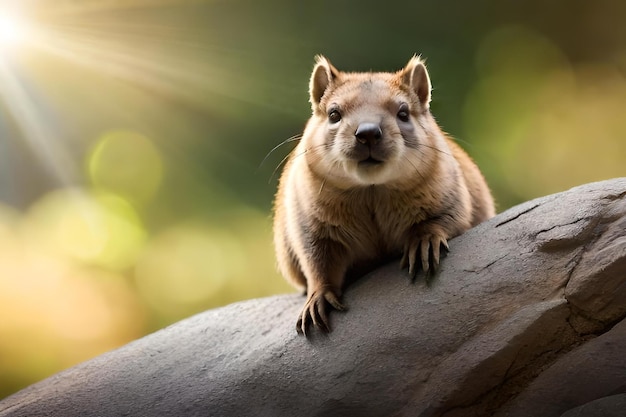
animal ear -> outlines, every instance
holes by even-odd
[[[325,92],[339,76],[339,71],[335,68],[332,65],[328,59],[321,55],[316,55],[316,63],[310,81],[310,86],[309,90],[310,94],[310,101],[313,107],[314,111],[320,103],[321,99]]]
[[[423,60],[415,54],[407,64],[404,69],[401,70],[401,74],[403,83],[411,88],[417,95],[421,104],[427,109],[431,99],[431,84],[429,76]]]

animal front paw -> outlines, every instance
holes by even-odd
[[[308,326],[312,325],[325,332],[330,332],[327,310],[328,304],[333,308],[340,311],[346,310],[346,307],[340,302],[337,294],[332,290],[328,288],[323,288],[315,291],[311,291],[296,324],[296,330],[300,333],[306,335]]]
[[[450,250],[447,241],[447,234],[442,231],[438,226],[428,228],[421,229],[421,233],[416,233],[412,234],[405,245],[403,256],[401,262],[401,269],[408,267],[409,273],[412,278],[416,277],[418,266],[418,257],[425,275],[428,276],[429,272],[434,274],[439,269],[441,251],[443,247],[444,253]]]

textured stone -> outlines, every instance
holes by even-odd
[[[623,417],[626,413],[626,394],[613,395],[615,396],[604,397],[590,402],[576,408],[568,411],[560,417]]]
[[[571,351],[561,356],[526,387],[522,393],[507,406],[505,415],[509,417],[528,417],[528,404],[533,404],[533,415],[544,416],[557,416],[569,409],[583,405],[596,399],[622,392],[626,394],[626,320],[622,320],[610,330],[590,340]],[[622,408],[622,416],[626,415],[626,408]],[[587,414],[577,414],[582,416]]]
[[[314,333],[307,339],[295,333],[295,319],[305,299],[300,295],[287,295],[247,301],[202,313],[40,382],[0,402],[0,416],[183,416],[210,415],[263,416],[449,416],[522,415],[561,416],[594,401],[626,392],[624,359],[619,352],[625,352],[626,281],[625,178],[586,185],[516,206],[450,242],[451,252],[443,261],[439,276],[427,285],[422,278],[413,283],[396,262],[374,271],[352,284],[343,295],[349,311],[332,313],[333,332],[327,335]]]

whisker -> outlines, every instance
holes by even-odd
[[[259,165],[258,169],[257,170],[261,168],[271,154],[276,150],[282,146],[288,143],[300,140],[302,138],[302,134],[296,134],[281,142],[270,150],[263,159]]]
[[[419,142],[418,147],[422,146],[436,151],[448,156],[453,156],[451,153],[447,152],[444,151],[435,146],[432,146],[421,143],[420,144]]]
[[[412,166],[415,171],[420,177],[422,181],[426,181],[424,177],[418,169],[416,165],[405,155],[404,154],[404,159]],[[421,156],[420,157],[421,159]]]
[[[458,143],[462,143],[468,147],[473,148],[474,146],[472,143],[467,141],[460,138],[458,138],[446,132],[443,132],[445,137],[446,137],[454,142]]]
[[[279,163],[275,168],[272,173],[268,181],[268,184],[272,184],[271,183],[280,167],[284,164],[286,160],[290,157],[291,153],[290,153],[283,157],[282,159]],[[307,151],[305,150],[303,153],[304,153]]]
[[[319,193],[318,191],[318,196],[321,195],[323,188],[326,182],[326,178],[325,176],[320,186]]]
[[[311,148],[308,148],[297,154],[292,156],[292,153],[290,153],[283,158],[275,168],[273,172],[268,181],[268,185],[273,180],[276,174],[281,167],[285,162],[285,161],[291,157],[295,159],[309,152],[313,152],[326,146],[326,144],[322,144]],[[290,138],[286,141],[284,143],[288,141],[294,141],[301,138],[299,134],[295,136]]]
[[[321,150],[328,151],[330,150],[330,146],[328,144],[324,143],[323,144],[317,145],[309,148],[309,151],[314,152],[320,151]],[[325,152],[324,152],[320,154],[322,155],[326,155],[329,153]]]

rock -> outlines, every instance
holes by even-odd
[[[622,394],[605,397],[590,402],[574,409],[570,410],[562,415],[561,417],[623,417],[626,413],[626,394]]]
[[[523,416],[583,416],[585,412],[623,405],[626,377],[626,311],[626,177],[579,187],[514,207],[450,242],[451,252],[443,261],[439,276],[427,285],[422,278],[412,283],[396,262],[374,271],[349,286],[343,298],[350,310],[344,313],[332,312],[332,334],[313,333],[308,339],[295,333],[295,320],[305,298],[295,294],[247,301],[202,313],[49,378],[0,402],[0,416],[194,416],[198,415],[241,416]]]
[[[597,404],[592,407],[591,403],[597,399],[610,396],[618,392],[626,392],[626,320],[622,320],[607,332],[587,341],[580,346],[558,358],[553,364],[534,379],[519,396],[510,402],[506,415],[510,417],[528,417],[528,404],[533,404],[533,415],[542,416],[558,416],[564,411],[579,405],[579,414],[573,414],[573,409],[568,415],[586,416],[603,415],[589,413],[592,408],[599,409]],[[621,407],[619,416],[626,416],[626,407]]]

